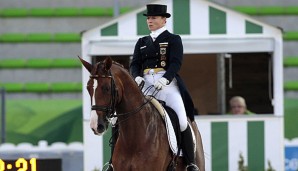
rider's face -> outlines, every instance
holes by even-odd
[[[147,24],[150,31],[154,31],[164,26],[166,22],[166,17],[158,16],[147,16]]]

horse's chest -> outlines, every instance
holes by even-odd
[[[157,152],[160,151],[155,149],[155,152],[152,151],[150,146],[148,146],[147,150],[134,151],[134,150],[129,151],[125,151],[125,152],[117,154],[116,164],[115,167],[115,171],[117,167],[123,171],[148,171],[163,170],[164,166],[164,162],[165,158],[159,158],[162,156],[168,156],[162,152]]]

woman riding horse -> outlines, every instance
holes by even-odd
[[[163,119],[154,105],[150,103],[151,99],[147,100],[127,70],[115,62],[108,58],[94,66],[80,58],[83,65],[90,73],[90,78],[87,84],[87,89],[91,99],[91,109],[90,126],[95,134],[100,135],[106,131],[111,120],[114,116],[118,118],[117,124],[119,128],[119,135],[115,145],[111,168],[117,171],[164,171],[169,170],[170,166],[176,167],[176,171],[185,171],[186,167],[185,163],[182,158],[173,156],[173,153],[170,148],[167,136],[167,131]],[[196,164],[199,164],[200,171],[204,171],[204,155],[200,135],[195,122],[191,123],[196,139]]]
[[[191,98],[182,80],[178,74],[182,63],[183,53],[183,46],[180,36],[172,34],[166,30],[166,19],[171,16],[167,11],[167,6],[156,4],[149,4],[147,7],[147,13],[143,15],[147,17],[147,23],[148,27],[151,32],[150,36],[141,37],[136,44],[132,62],[130,67],[132,76],[134,77],[137,84],[130,86],[134,87],[144,82],[144,90],[146,90],[148,95],[153,95],[156,90],[160,91],[154,97],[160,100],[166,102],[166,105],[172,108],[178,116],[182,140],[181,145],[186,165],[187,171],[199,171],[195,159],[192,133],[187,121],[187,115],[193,123],[194,119],[194,106]],[[134,135],[140,135],[140,141],[143,141],[146,149],[138,149],[138,151],[131,149],[139,146],[135,141],[135,136],[132,141],[127,138],[131,136],[125,134],[123,130],[140,129],[137,127],[134,128],[129,124],[132,119],[128,116],[122,116],[121,113],[127,113],[127,109],[122,110],[117,110],[118,124],[120,128],[119,138],[112,141],[112,160],[107,170],[110,171],[117,167],[123,170],[166,170],[171,159],[171,153],[167,150],[163,151],[158,149],[169,148],[168,143],[163,143],[159,146],[148,144],[149,143],[155,143],[159,144],[168,138],[166,136],[165,128],[158,128],[155,124],[153,128],[149,123],[153,121],[157,124],[163,125],[159,115],[152,115],[158,118],[140,118],[132,125],[139,126],[145,130],[149,129],[154,131],[155,136],[150,140],[143,137],[147,132],[140,132],[136,131]],[[93,85],[95,80],[97,80],[96,88],[102,83],[97,78],[109,78],[115,81],[111,81],[110,85],[116,87],[118,98],[110,103],[113,107],[108,110],[105,105],[104,107],[96,105],[96,97],[92,98],[99,92],[89,90],[93,105],[91,119],[91,126],[95,133],[103,132],[106,126],[105,118],[98,111],[107,112],[108,118],[112,116],[119,99],[119,94],[126,94],[124,93],[119,93],[119,89],[125,88],[115,86],[120,79],[115,75],[120,74],[116,71],[114,76],[111,70],[114,67],[106,61],[101,65],[104,65],[103,70],[99,64],[95,72],[102,71],[102,76],[89,70],[90,74],[95,74],[90,81]],[[142,95],[136,95],[134,90],[130,88],[133,93],[130,98],[125,100],[133,101],[139,96],[143,97],[138,99],[140,104],[132,106],[143,106],[137,113],[159,113],[152,106],[148,108],[146,100],[144,101],[143,93],[138,91]],[[197,156],[201,162],[201,170],[204,170],[201,142],[197,140],[200,144],[200,156]],[[139,164],[127,164],[128,157],[129,161],[137,160]],[[149,150],[150,157],[142,150]],[[137,157],[141,158],[146,156],[145,161],[133,157]],[[151,165],[155,163],[160,163],[149,167],[146,163]],[[124,148],[124,146],[129,147],[130,151]],[[156,88],[149,89],[152,85]],[[105,90],[109,87],[101,87]],[[130,111],[134,111],[130,105]],[[156,155],[153,151],[159,151]],[[126,153],[135,155],[128,156]],[[134,114],[137,118],[141,116]],[[162,161],[159,156],[163,156]],[[199,135],[198,129],[196,135]],[[122,125],[126,125],[124,129]],[[156,148],[155,150],[149,148]]]

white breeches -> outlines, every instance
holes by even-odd
[[[176,113],[178,117],[179,121],[180,127],[181,132],[187,129],[187,117],[184,105],[179,89],[177,85],[177,80],[173,79],[171,83],[168,85],[162,88],[155,97],[160,100],[165,101],[167,106],[171,107]],[[154,86],[150,89],[146,90],[148,87],[154,85],[155,82],[164,75],[165,71],[161,71],[157,73],[152,72],[154,71],[149,71],[148,73],[144,73],[144,77],[145,83],[143,90],[143,92],[147,95],[152,95],[155,90]]]

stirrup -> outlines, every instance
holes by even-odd
[[[103,167],[103,171],[113,171],[114,170],[113,165],[112,163],[108,162],[106,163],[105,163]],[[105,168],[106,166],[106,170]]]
[[[200,171],[200,170],[197,165],[196,165],[192,163],[186,166],[186,169],[190,168],[188,167],[192,167],[194,170],[195,171]]]

